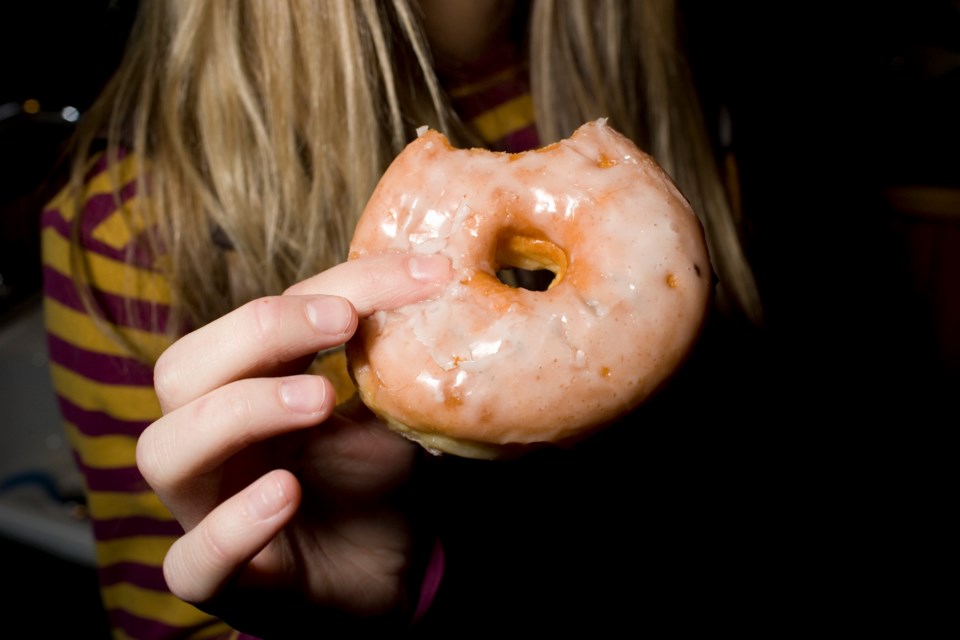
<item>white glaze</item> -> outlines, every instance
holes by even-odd
[[[701,226],[686,200],[654,161],[601,120],[583,125],[571,138],[537,151],[513,155],[475,149],[455,150],[437,131],[423,130],[389,167],[370,200],[355,232],[350,258],[381,252],[439,253],[451,259],[456,275],[441,297],[364,320],[349,350],[352,370],[364,402],[379,414],[415,431],[492,444],[556,442],[594,430],[637,406],[673,374],[697,338],[710,300],[711,270]],[[508,228],[551,241],[566,253],[569,263],[564,279],[545,293],[513,288],[495,281],[497,239]]]

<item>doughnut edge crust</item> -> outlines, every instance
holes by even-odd
[[[569,139],[518,155],[452,147],[443,134],[425,128],[390,165],[372,195],[354,233],[349,259],[382,252],[438,253],[450,258],[456,276],[437,298],[364,319],[347,348],[350,371],[363,403],[395,430],[432,451],[474,458],[510,457],[539,446],[575,442],[636,408],[671,378],[692,349],[702,329],[712,295],[712,273],[701,223],[671,180],[651,158],[600,119],[583,125]],[[495,274],[505,268],[552,270],[555,278],[547,291],[533,291],[504,285]]]

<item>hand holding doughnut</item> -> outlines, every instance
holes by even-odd
[[[349,363],[363,402],[395,429],[433,451],[480,458],[502,457],[539,445],[575,441],[635,408],[668,380],[688,354],[699,335],[711,298],[712,272],[701,224],[683,196],[652,158],[601,120],[582,125],[569,139],[519,155],[453,148],[442,134],[427,129],[400,154],[386,172],[367,205],[351,243],[350,259],[393,252],[447,256],[456,274],[439,297],[390,311],[380,311],[361,321],[356,337],[348,345]],[[496,274],[506,268],[553,271],[553,280],[546,292],[515,288],[500,281]]]
[[[171,592],[241,629],[268,637],[286,629],[300,633],[304,624],[317,625],[339,620],[345,612],[372,621],[400,614],[407,598],[405,578],[411,554],[411,534],[403,512],[383,500],[407,479],[417,448],[373,420],[348,420],[334,413],[335,400],[332,385],[322,377],[301,374],[318,351],[341,345],[353,334],[359,318],[383,308],[407,304],[435,294],[451,273],[447,259],[392,255],[340,265],[292,288],[287,295],[256,300],[180,339],[163,354],[155,369],[155,386],[165,415],[145,430],[138,443],[137,460],[143,476],[187,532],[171,548],[164,561],[164,574]]]

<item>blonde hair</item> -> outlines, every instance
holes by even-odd
[[[355,222],[383,170],[423,123],[444,131],[455,141],[472,139],[452,110],[436,76],[415,0],[291,0],[283,3],[272,0],[160,0],[142,3],[122,64],[78,129],[73,183],[79,187],[95,139],[105,133],[111,157],[123,146],[130,149],[141,166],[138,193],[150,192],[137,213],[152,230],[153,250],[163,255],[177,310],[193,326],[204,324],[254,297],[271,294],[344,259]],[[759,298],[723,188],[689,75],[680,56],[673,1],[635,2],[572,0],[533,0],[528,14],[532,91],[542,143],[565,137],[581,123],[600,116],[653,153],[673,177],[703,219],[722,289],[720,299],[752,320],[759,319]],[[86,273],[81,251],[73,250],[74,273]],[[213,237],[227,238],[231,250],[211,251]]]

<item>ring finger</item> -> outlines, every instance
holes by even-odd
[[[245,379],[228,384],[162,417],[143,432],[137,444],[137,463],[141,473],[163,502],[188,530],[198,522],[223,498],[220,469],[224,463],[252,445],[282,434],[313,426],[327,419],[335,406],[335,394],[330,382],[318,376],[299,375],[290,377]],[[252,474],[264,469],[249,469]]]

